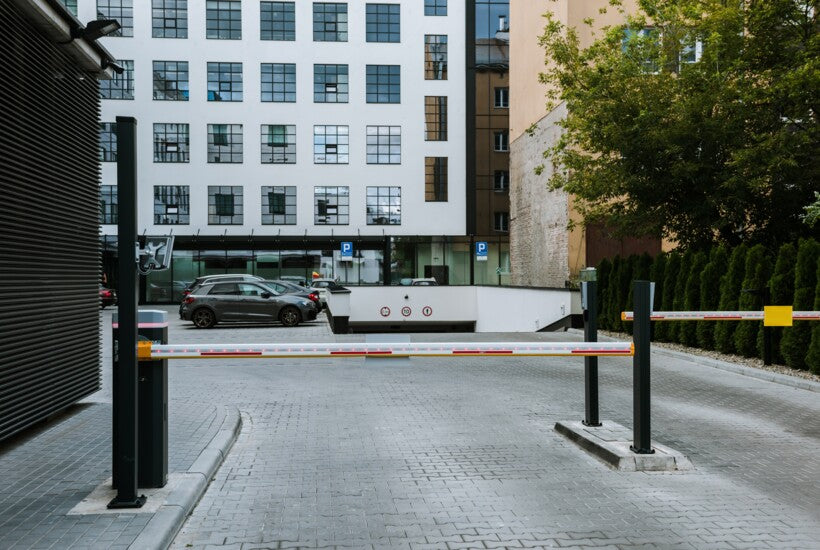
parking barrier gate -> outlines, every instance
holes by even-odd
[[[651,312],[650,321],[765,321],[765,311],[660,311],[658,312]],[[791,317],[793,321],[816,321],[820,320],[820,311],[791,311]],[[620,318],[624,321],[634,321],[634,311],[623,311]]]
[[[464,343],[327,343],[254,344],[160,345],[142,340],[138,345],[139,360],[245,358],[342,358],[365,357],[445,357],[554,356],[561,357],[580,356],[632,356],[635,348],[631,342],[558,342],[542,343],[538,342]]]

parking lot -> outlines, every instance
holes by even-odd
[[[351,359],[173,361],[171,367],[171,399],[238,407],[244,420],[241,434],[208,490],[176,539],[175,548],[218,546],[233,548],[320,547],[324,546],[418,548],[557,546],[567,547],[762,548],[815,548],[820,536],[818,438],[820,410],[816,393],[779,385],[656,354],[653,358],[653,438],[687,454],[697,469],[687,473],[629,473],[612,471],[557,435],[551,428],[557,420],[577,420],[583,415],[583,361],[563,358]],[[323,317],[292,330],[280,326],[197,329],[177,320],[171,310],[170,343],[364,341],[366,335],[333,336]],[[601,359],[601,417],[631,427],[631,360],[627,358]],[[579,336],[565,333],[457,335],[470,340],[573,340]],[[413,335],[412,340],[452,340],[455,334]]]

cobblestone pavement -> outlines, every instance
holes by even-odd
[[[400,359],[177,361],[172,363],[172,395],[189,403],[236,405],[243,413],[243,429],[233,449],[172,547],[252,549],[305,547],[404,548],[592,547],[608,548],[820,548],[820,401],[817,394],[702,366],[695,361],[653,356],[653,438],[688,455],[697,469],[690,473],[629,473],[610,470],[552,431],[556,420],[577,420],[583,415],[583,361],[563,358]],[[334,337],[321,323],[289,330],[274,327],[197,331],[173,322],[171,342],[333,341]],[[631,427],[631,358],[601,359],[601,417]],[[563,333],[502,335],[413,335],[412,340],[577,340],[579,336]],[[364,335],[341,338],[361,342]]]

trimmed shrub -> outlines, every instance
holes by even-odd
[[[598,267],[597,274],[597,303],[598,309],[597,313],[598,317],[598,328],[604,330],[608,330],[608,325],[605,325],[606,319],[604,306],[605,302],[605,297],[608,287],[609,279],[612,266],[611,262],[606,258],[601,261]]]
[[[613,324],[615,330],[621,332],[626,330],[625,324],[621,319],[621,312],[625,310],[628,295],[631,284],[633,267],[637,256],[633,255],[622,260],[619,269],[617,276],[617,290],[614,294],[613,299],[611,304],[612,308],[610,314]]]
[[[653,311],[663,311],[663,286],[667,255],[666,253],[660,253],[653,261],[651,266],[649,280],[655,283],[655,290],[653,307]],[[652,340],[656,339],[656,332],[658,327],[661,323],[652,322],[651,325]]]
[[[745,244],[741,244],[732,251],[726,273],[721,277],[719,311],[733,311],[738,309],[738,302],[744,274],[746,257],[748,253],[748,248]],[[718,351],[725,353],[736,353],[734,338],[734,334],[740,322],[717,322],[715,328],[715,346]]]
[[[622,259],[616,255],[613,259],[611,268],[608,279],[607,288],[602,305],[602,313],[605,319],[607,330],[617,331],[617,329],[611,314],[613,308],[612,303],[616,298],[618,284],[619,280],[618,277],[621,267]]]
[[[815,321],[812,328],[811,339],[805,363],[808,369],[815,374],[820,374],[820,322]],[[813,311],[820,311],[820,259],[817,263],[817,268],[815,273],[815,277],[817,281],[815,291],[815,297],[813,307]]]
[[[677,311],[681,311],[685,310],[687,284],[694,258],[694,254],[690,249],[682,254],[679,273],[674,287],[673,304],[673,310]],[[682,322],[670,321],[667,336],[671,342],[680,342],[679,336]]]
[[[679,253],[673,251],[667,257],[664,275],[662,298],[662,308],[658,311],[669,311],[673,310],[674,292],[680,270],[681,257]],[[655,335],[657,340],[666,342],[670,341],[669,334],[670,322],[657,322],[655,329]]]
[[[818,261],[820,257],[820,244],[812,239],[800,240],[795,267],[793,309],[799,311],[816,309],[816,302],[817,296],[815,288],[820,279],[816,272]],[[780,344],[780,352],[785,362],[789,367],[797,369],[807,369],[806,352],[812,342],[813,334],[820,323],[816,322],[803,321],[795,322],[793,326],[785,329]]]
[[[717,311],[720,304],[720,284],[721,276],[726,270],[728,259],[728,253],[725,245],[720,245],[711,249],[709,261],[700,275],[700,301],[698,311]],[[696,336],[698,346],[707,350],[715,349],[714,335],[716,322],[712,321],[697,321]]]
[[[762,292],[764,291],[770,275],[770,263],[767,257],[767,251],[763,245],[756,245],[749,250],[746,260],[745,271],[738,303],[739,310],[758,311],[763,309],[763,301]],[[757,355],[758,349],[758,335],[762,329],[762,322],[741,321],[734,335],[735,345],[738,353],[747,357],[753,357]]]
[[[705,252],[696,252],[693,256],[689,274],[685,286],[684,306],[683,309],[689,311],[696,311],[700,309],[700,290],[701,286],[700,281],[703,270],[706,265],[708,258]],[[678,322],[679,326],[678,331],[678,340],[681,344],[692,347],[697,346],[696,325],[696,321],[686,321],[682,322]]]
[[[780,247],[772,276],[769,281],[769,305],[792,305],[794,297],[795,266],[797,251],[794,245],[787,242]],[[768,329],[771,333],[773,362],[780,364],[785,364],[780,351],[780,344],[783,334],[784,327],[769,327]],[[761,341],[759,352],[763,354],[763,345]]]

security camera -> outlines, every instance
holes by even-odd
[[[113,61],[107,60],[102,63],[102,69],[104,70],[110,67],[115,73],[119,75],[123,74],[125,70],[124,67]]]

